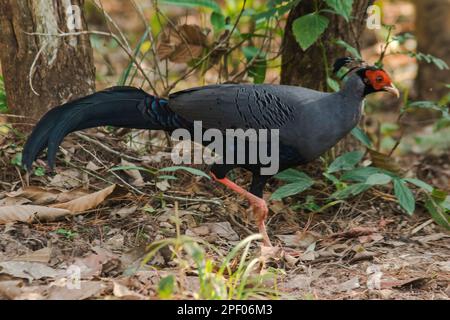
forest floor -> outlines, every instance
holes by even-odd
[[[34,223],[4,223],[0,227],[0,297],[7,299],[155,299],[162,297],[161,280],[172,274],[178,279],[169,297],[176,298],[198,298],[200,280],[192,259],[172,245],[160,251],[146,263],[141,263],[149,252],[148,245],[155,241],[177,237],[177,230],[201,243],[210,243],[214,250],[203,244],[208,259],[217,263],[209,272],[214,275],[224,258],[240,240],[257,231],[244,201],[211,181],[185,173],[177,174],[178,180],[155,184],[155,178],[135,170],[111,172],[107,170],[118,163],[158,168],[170,166],[169,154],[156,151],[138,161],[131,161],[130,157],[140,157],[114,136],[101,129],[88,131],[91,143],[72,135],[63,144],[64,153],[54,174],[30,177],[31,188],[25,188],[26,178],[13,163],[20,148],[15,144],[3,144],[1,161],[0,212],[2,206],[15,206],[24,219]],[[248,259],[258,259],[251,276],[273,275],[259,284],[261,291],[255,297],[290,299],[450,299],[450,234],[432,222],[420,206],[413,217],[406,216],[388,195],[367,193],[361,197],[342,203],[320,213],[310,214],[304,209],[293,209],[295,204],[303,203],[307,194],[281,202],[271,202],[268,227],[271,237],[281,249],[277,252],[260,248],[258,243],[252,243]],[[417,164],[417,175],[448,182],[450,175],[448,155],[437,157],[417,156],[408,160],[410,165]],[[81,274],[81,290],[73,289],[69,283],[73,272]],[[42,208],[56,210],[70,210],[61,218],[51,222],[53,212],[42,213]],[[230,261],[229,266],[234,271],[239,263],[240,255]],[[299,257],[287,253],[287,247],[299,251]],[[247,176],[239,174],[238,183],[245,184]],[[265,287],[277,289],[270,294],[262,293]]]
[[[30,178],[29,185],[23,171],[17,166],[24,141],[11,132],[6,136],[0,135],[0,262],[0,299],[157,299],[162,297],[199,299],[200,282],[222,278],[234,290],[230,275],[218,276],[219,268],[228,253],[245,238],[257,231],[246,202],[212,181],[181,172],[176,173],[178,180],[160,182],[151,174],[134,170],[110,171],[112,167],[133,165],[156,169],[172,166],[164,137],[142,134],[134,138],[132,144],[124,142],[129,131],[119,129],[112,134],[104,129],[93,129],[80,136],[71,135],[64,141],[55,173],[48,176],[41,168]],[[450,299],[450,234],[435,224],[420,203],[413,217],[407,216],[388,192],[370,192],[314,214],[304,204],[309,195],[323,201],[335,190],[323,190],[316,187],[306,193],[281,202],[271,202],[268,226],[270,237],[280,249],[275,252],[252,242],[246,264],[258,260],[249,274],[257,280],[244,290],[251,297],[271,299]],[[402,163],[416,176],[445,190],[450,190],[450,155],[435,156],[416,154],[403,157]],[[119,52],[110,57],[96,50],[98,86],[111,86],[128,64],[128,58]],[[199,276],[190,252],[179,249],[186,239],[179,235],[185,235],[198,242],[206,253],[201,262],[212,266],[206,269],[206,275]],[[133,30],[132,22],[139,23],[139,17],[129,18],[121,0],[105,2],[108,12],[129,32],[140,33],[143,29]],[[411,59],[391,61],[403,82],[416,69]],[[401,7],[396,1],[394,10],[388,10],[393,25],[399,15],[411,15],[411,4],[404,2]],[[151,244],[166,239],[178,239],[148,258]],[[322,179],[321,165],[316,163],[305,170],[317,180]],[[142,157],[137,151],[147,141],[151,141],[151,151]],[[229,261],[228,265],[232,272],[239,268],[240,254]],[[247,185],[250,177],[244,174],[233,177],[240,184]],[[172,289],[166,279],[173,274],[177,280]],[[274,181],[267,190],[267,198],[278,186]],[[409,32],[412,27],[407,23],[405,29],[398,25],[397,32]],[[118,70],[109,76],[110,59]],[[81,290],[72,281],[80,274]],[[1,210],[14,205],[13,214]],[[299,256],[289,254],[289,248],[298,250]],[[18,219],[25,222],[11,222]]]

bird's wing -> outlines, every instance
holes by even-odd
[[[267,85],[244,85],[216,85],[190,89],[173,94],[169,97],[169,107],[176,113],[185,119],[191,121],[202,121],[203,128],[216,128],[221,130],[230,129],[281,129],[291,122],[295,121],[296,114],[295,110],[301,105],[301,94],[293,94],[293,89],[300,89],[294,87]],[[305,89],[305,94],[311,95],[318,92]]]

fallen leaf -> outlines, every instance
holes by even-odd
[[[113,289],[113,293],[115,297],[128,300],[142,300],[146,299],[146,297],[131,290],[126,287],[126,286],[114,281],[113,284],[114,285]]]
[[[141,187],[145,185],[145,182],[139,170],[132,169],[130,170],[124,170],[125,173],[132,178],[131,184],[138,187]],[[121,161],[121,165],[125,167],[136,167],[136,165],[123,159]]]
[[[336,291],[341,292],[348,292],[358,288],[360,288],[359,277],[358,278],[357,276],[352,278],[347,281],[336,286]]]
[[[363,244],[366,243],[377,242],[383,240],[384,238],[381,234],[377,233],[374,233],[374,234],[357,237],[361,244],[362,242]]]
[[[157,49],[158,56],[161,60],[168,59],[173,62],[178,63],[186,63],[201,56],[204,50],[207,46],[207,38],[200,27],[196,25],[186,25],[177,26],[174,31],[170,28],[168,32],[163,33],[158,44]]]
[[[51,207],[54,208],[69,210],[73,214],[83,213],[84,212],[95,208],[103,202],[115,191],[116,185],[112,185],[112,186],[97,192],[79,198],[68,202],[55,205]]]
[[[48,267],[44,264],[32,262],[7,261],[0,263],[0,273],[7,274],[17,278],[27,279],[30,282],[41,279],[48,278],[55,278],[65,273],[65,272]]]
[[[113,210],[110,215],[115,218],[118,219],[123,219],[136,212],[138,208],[138,206],[134,206],[130,207],[127,207]]]
[[[99,296],[106,288],[105,284],[99,281],[80,281],[80,289],[70,288],[66,285],[68,284],[60,283],[63,285],[52,285],[48,291],[47,300],[84,300],[95,297]]]
[[[13,222],[17,222],[32,223],[36,221],[54,221],[72,213],[69,211],[64,209],[44,207],[42,206],[22,205],[24,206],[12,206],[0,207],[0,224],[5,224]]]
[[[417,241],[423,244],[427,244],[429,242],[436,241],[440,240],[444,238],[449,238],[450,236],[446,234],[442,233],[436,233],[434,234],[433,234],[425,236],[420,236],[412,237],[411,240]]]
[[[215,234],[224,239],[231,241],[238,241],[240,238],[238,234],[233,229],[230,223],[228,222],[221,222],[217,223],[209,223],[203,224],[209,228],[211,234]]]
[[[43,263],[45,264],[49,262],[51,257],[51,252],[52,252],[51,248],[47,247],[40,250],[39,250],[13,258],[13,261],[34,262]]]
[[[438,265],[440,270],[446,272],[450,272],[450,261],[446,261],[442,262],[436,264]]]
[[[399,288],[407,286],[418,287],[419,287],[423,286],[428,279],[429,278],[423,277],[417,277],[413,278],[404,280],[386,280],[381,282],[381,289]]]
[[[83,258],[77,258],[73,264],[74,265],[80,268],[81,275],[81,279],[89,280],[95,277],[99,277],[102,273],[103,267],[111,258],[111,257],[107,255],[102,253],[98,254],[97,253],[93,253]]]
[[[346,231],[342,232],[333,234],[328,237],[331,238],[354,238],[367,235],[370,235],[377,232],[378,230],[377,228],[361,227],[356,227]]]
[[[158,181],[156,184],[156,186],[159,190],[164,192],[170,189],[170,187],[171,187],[169,182],[167,181],[169,180],[161,180],[163,181]]]
[[[90,170],[95,172],[100,170],[102,168],[98,166],[93,162],[91,161],[86,165],[86,169]]]
[[[5,198],[0,200],[0,207],[5,206],[18,206],[28,204],[32,202],[28,199],[23,197],[7,197]]]
[[[19,280],[13,280],[9,281],[0,281],[0,299],[4,299],[13,300],[17,297],[21,295],[23,292],[23,288],[24,284],[23,281]]]
[[[66,189],[72,189],[80,187],[82,183],[82,175],[80,171],[75,169],[69,169],[60,173],[53,177],[49,184],[50,186],[63,188]]]
[[[319,235],[315,233],[307,231],[308,232],[297,232],[296,234],[292,235],[277,235],[276,237],[280,239],[284,244],[285,245],[289,247],[302,248],[307,248],[312,244],[316,242],[320,239]]]

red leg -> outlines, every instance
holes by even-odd
[[[265,246],[272,246],[267,231],[265,224],[268,214],[268,208],[265,200],[258,197],[247,191],[230,180],[226,178],[222,179],[218,179],[212,172],[211,174],[213,179],[246,198],[249,202],[255,216],[260,234],[263,236],[263,241]]]

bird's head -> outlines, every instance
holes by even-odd
[[[379,92],[387,92],[399,98],[400,94],[399,90],[397,89],[388,73],[384,70],[378,67],[374,66],[369,66],[365,63],[351,58],[341,58],[336,61],[334,68],[336,74],[343,66],[349,67],[349,70],[343,77],[353,72],[359,76],[363,82],[365,86],[364,95]]]

